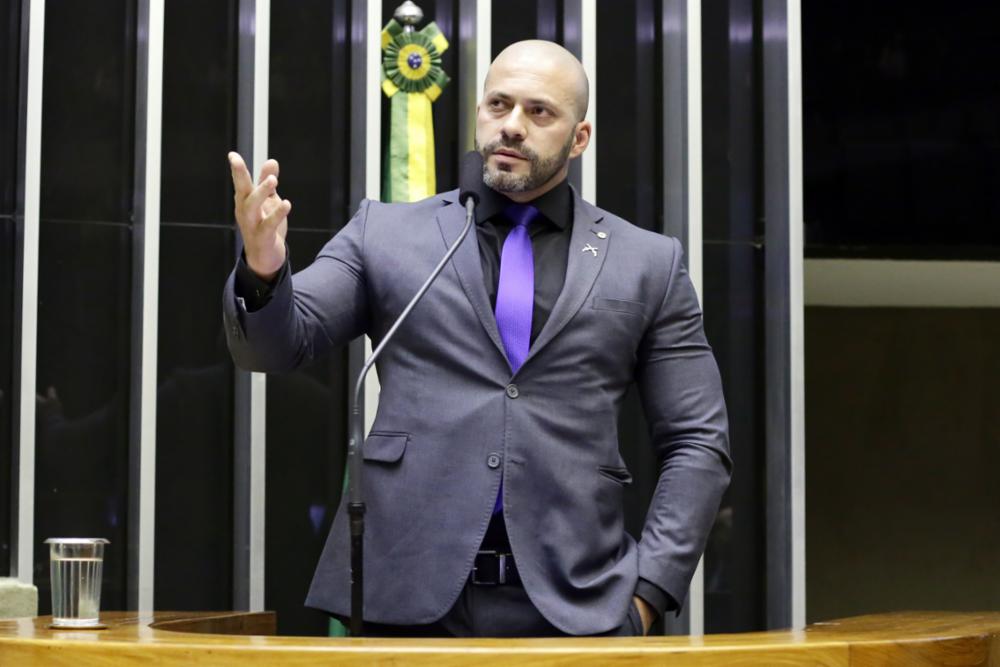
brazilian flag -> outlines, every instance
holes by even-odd
[[[381,34],[381,41],[384,54],[382,64],[382,89],[390,101],[390,136],[386,159],[383,163],[382,198],[384,202],[416,201],[436,194],[434,141],[431,103],[438,98],[449,80],[441,66],[441,55],[448,47],[448,42],[433,21],[420,30],[405,30],[394,18],[386,25]]]

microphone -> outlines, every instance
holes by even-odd
[[[415,295],[401,313],[361,369],[355,388],[350,417],[350,438],[348,448],[348,509],[350,530],[351,590],[351,605],[350,634],[355,637],[363,635],[363,542],[365,505],[363,501],[361,484],[362,462],[361,450],[364,438],[363,422],[359,407],[366,375],[378,357],[413,309],[428,290],[469,233],[475,218],[474,211],[480,199],[483,164],[482,156],[477,151],[470,151],[463,156],[460,169],[459,200],[466,208],[466,222],[460,234]]]
[[[468,200],[473,199],[476,206],[480,201],[480,190],[482,183],[483,161],[482,155],[476,151],[470,151],[463,156],[461,163],[459,182],[459,202],[466,206]]]

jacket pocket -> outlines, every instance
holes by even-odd
[[[632,477],[628,470],[624,467],[602,466],[598,466],[598,470],[601,474],[610,479],[621,484],[626,485],[632,483]]]
[[[385,462],[396,462],[403,456],[409,437],[409,433],[393,432],[371,432],[367,438],[362,449],[363,460]]]
[[[601,310],[608,310],[625,313],[642,317],[645,317],[645,311],[646,307],[644,303],[636,301],[603,297],[593,297],[592,302],[592,307]]]

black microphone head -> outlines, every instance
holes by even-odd
[[[461,163],[459,182],[459,200],[464,206],[470,197],[477,205],[480,201],[480,191],[482,183],[483,163],[482,155],[477,151],[470,151],[463,156]]]

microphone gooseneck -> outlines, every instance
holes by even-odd
[[[471,151],[462,158],[460,174],[459,200],[466,210],[466,222],[461,232],[436,267],[398,317],[379,344],[366,361],[359,374],[352,401],[350,435],[348,447],[348,508],[350,532],[351,590],[351,604],[350,635],[356,637],[363,635],[363,542],[365,505],[363,501],[361,480],[362,470],[361,450],[364,438],[364,431],[360,405],[366,375],[380,354],[413,309],[428,290],[469,233],[475,219],[475,206],[479,201],[482,181],[483,159],[477,151]]]

